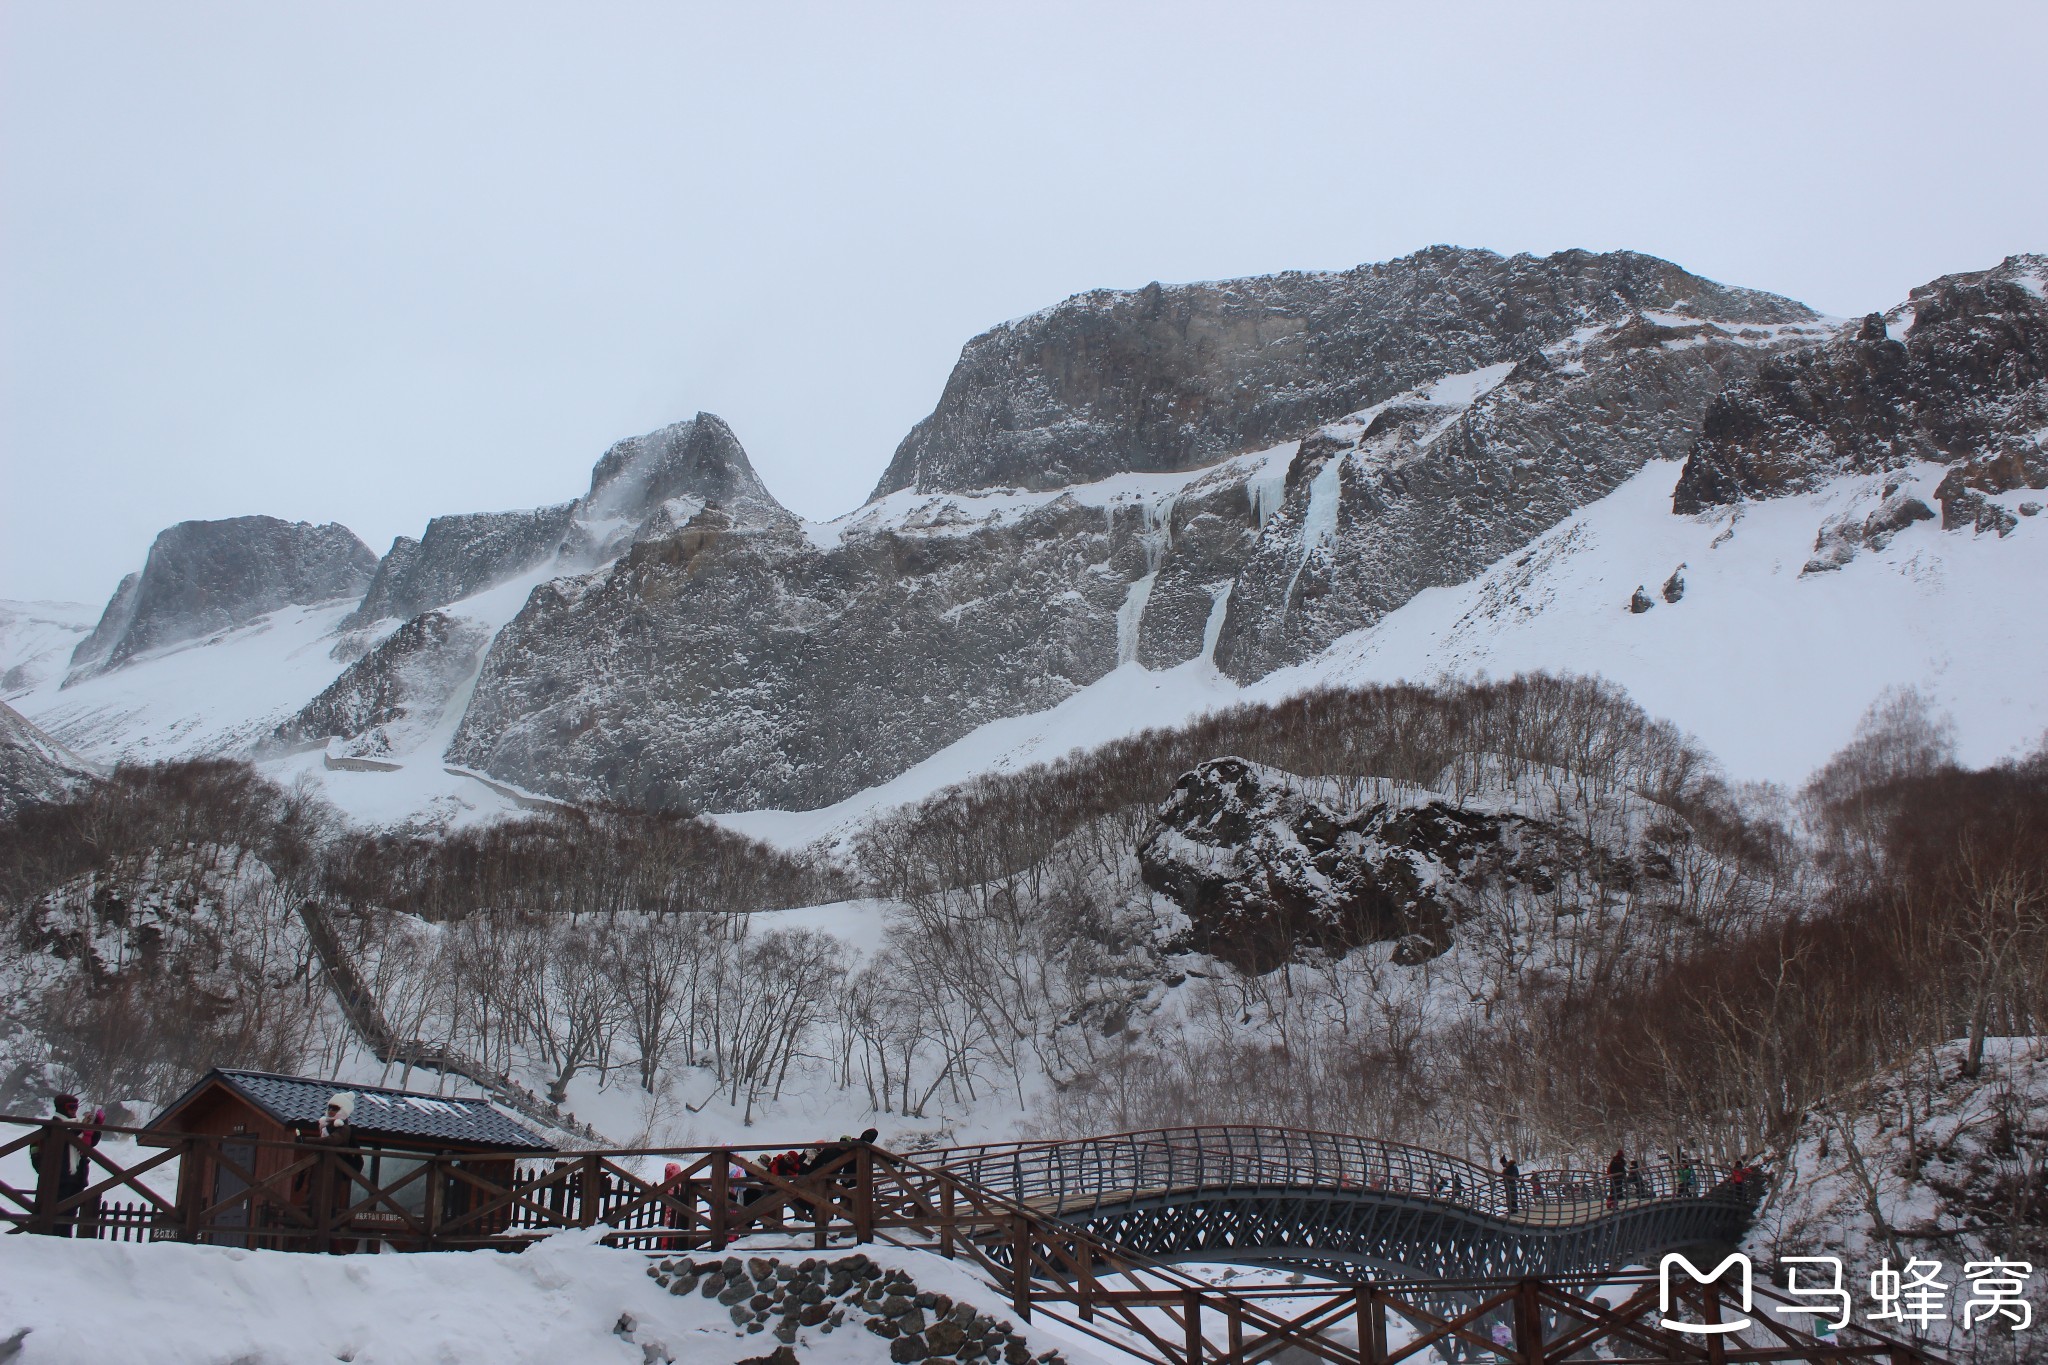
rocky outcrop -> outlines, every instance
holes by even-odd
[[[408,741],[438,722],[456,690],[473,675],[490,634],[478,625],[435,611],[414,617],[355,662],[295,716],[277,728],[271,738],[274,744],[295,747],[339,739],[341,753],[363,759],[408,749]]]
[[[1673,499],[1679,513],[1810,490],[1838,474],[1893,472],[1921,460],[1952,466],[1938,493],[1946,525],[1991,529],[2001,518],[1983,513],[1983,495],[2048,486],[2048,454],[2041,433],[2048,428],[2048,256],[2013,256],[1991,271],[1946,276],[1912,292],[1908,302],[1885,315],[1868,316],[1826,345],[1774,359],[1747,382],[1733,386],[1711,403]]]
[[[8,817],[27,803],[61,800],[71,795],[93,778],[90,766],[4,703],[0,703],[0,820]]]
[[[798,523],[763,487],[732,430],[716,415],[699,412],[694,418],[615,444],[596,462],[587,495],[571,502],[525,511],[446,516],[433,519],[420,539],[397,537],[358,609],[342,625],[351,630],[445,606],[551,563],[563,574],[582,572],[612,560],[638,541],[668,536],[709,506],[741,526],[794,529]]]
[[[984,722],[1049,707],[1117,664],[1117,612],[1143,567],[1135,512],[1118,518],[1068,500],[1055,500],[1012,523],[960,534],[881,529],[820,549],[795,528],[743,527],[708,508],[671,536],[640,543],[599,574],[543,585],[493,645],[449,757],[528,788],[563,797],[601,797],[659,807],[740,808],[826,804],[890,777]]]
[[[1812,319],[1811,311],[1789,300],[1707,282],[1661,260],[1629,252],[1563,252],[1543,258],[1437,246],[1398,260],[1335,273],[1292,272],[1253,279],[1089,293],[984,334],[966,345],[936,409],[903,440],[873,496],[901,490],[1050,489],[1129,471],[1185,471],[1286,440],[1441,375],[1522,359],[1588,325],[1662,310],[1712,322],[1787,323]]]
[[[377,557],[348,529],[335,523],[320,526],[263,516],[249,516],[217,521],[188,521],[169,527],[155,538],[142,572],[124,577],[97,626],[73,653],[69,682],[121,664],[137,654],[242,624],[289,605],[304,605],[360,596],[377,568]]]
[[[658,515],[664,519],[653,528],[657,534],[684,524],[705,507],[716,507],[734,524],[744,526],[793,526],[796,520],[768,493],[731,428],[714,414],[700,412],[691,419],[613,445],[595,465],[589,490],[578,509],[579,519],[589,523],[624,523],[638,529]]]
[[[1394,962],[1413,966],[1448,949],[1455,924],[1479,894],[1525,889],[1547,895],[1568,875],[1588,866],[1590,846],[1582,836],[1492,803],[1458,803],[1436,792],[1384,782],[1342,784],[1308,780],[1231,757],[1212,760],[1183,776],[1157,812],[1161,827],[1138,851],[1144,883],[1173,900],[1189,918],[1188,946],[1261,974],[1311,949],[1339,955],[1367,943],[1395,941]]]
[[[1607,326],[1589,327],[1514,364],[1423,387],[1318,430],[1303,441],[1287,472],[1284,499],[1238,572],[1215,655],[1219,667],[1242,682],[1310,657],[1344,634],[1371,625],[1424,589],[1463,582],[1635,474],[1649,459],[1683,459],[1694,443],[1706,405],[1724,386],[1749,375],[1778,348],[1810,340],[1810,328],[1769,324],[1778,311],[1765,305],[1750,325],[1634,315]]]
[[[575,507],[574,502],[526,511],[451,515],[431,519],[421,539],[399,536],[379,565],[360,606],[342,623],[345,629],[392,618],[409,618],[432,607],[449,604],[551,561],[561,548]]]
[[[818,807],[888,779],[987,722],[1055,705],[1124,662],[1162,669],[1209,656],[1237,677],[1255,677],[1376,619],[1424,587],[1465,578],[1660,455],[1683,455],[1709,394],[1813,327],[1799,304],[1705,282],[1645,256],[1566,253],[1542,261],[1444,249],[1361,271],[1081,297],[970,344],[937,412],[898,454],[923,472],[833,527],[804,530],[765,497],[726,428],[708,415],[609,452],[576,516],[597,558],[629,536],[632,550],[602,571],[542,588],[491,649],[451,757],[549,795],[711,808]],[[1192,384],[1184,441],[1150,419],[1137,395]],[[1352,413],[1302,440],[1298,420]]]

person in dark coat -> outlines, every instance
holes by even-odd
[[[1501,1158],[1502,1181],[1506,1199],[1506,1210],[1509,1217],[1517,1216],[1520,1210],[1521,1178],[1519,1164],[1511,1155],[1503,1154]]]
[[[91,1183],[92,1164],[86,1150],[97,1146],[102,1135],[98,1125],[104,1123],[104,1110],[95,1109],[89,1121],[80,1117],[80,1099],[72,1093],[53,1095],[51,1121],[73,1130],[60,1155],[60,1166],[57,1178],[57,1196],[60,1204],[81,1195]],[[91,1206],[81,1205],[63,1214],[63,1222],[55,1235],[89,1238],[97,1235],[97,1200]],[[28,1148],[32,1166],[40,1174],[43,1145],[39,1142]]]
[[[1606,1208],[1611,1209],[1617,1207],[1624,1197],[1628,1165],[1627,1159],[1623,1150],[1618,1147],[1607,1167],[1608,1183],[1609,1187]]]

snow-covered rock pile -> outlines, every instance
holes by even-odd
[[[723,1306],[737,1329],[749,1335],[765,1332],[785,1346],[793,1346],[806,1328],[824,1335],[855,1323],[888,1343],[889,1360],[901,1363],[921,1361],[999,1362],[1003,1365],[1064,1365],[1064,1358],[1054,1349],[1036,1353],[1013,1325],[980,1312],[973,1303],[920,1290],[908,1270],[884,1267],[863,1253],[832,1260],[810,1258],[794,1263],[756,1256],[699,1262],[668,1258],[648,1268],[648,1276],[674,1296],[694,1294]]]
[[[1921,461],[1951,466],[1939,489],[1944,530],[1965,527],[2008,534],[2017,522],[2006,495],[2048,485],[2048,255],[2012,256],[1993,270],[1947,276],[1913,291],[1907,302],[1885,314],[1873,314],[1828,345],[1773,359],[1751,380],[1731,386],[1706,412],[1701,437],[1676,492],[1675,507],[1682,513],[1817,489],[1833,475],[1897,470]]]
[[[1308,947],[1339,956],[1364,944],[1394,941],[1393,964],[1416,966],[1451,947],[1455,922],[1477,911],[1482,899],[1551,894],[1569,880],[1622,891],[1639,880],[1671,880],[1670,858],[1652,849],[1607,848],[1576,828],[1531,814],[1505,793],[1474,796],[1378,779],[1307,779],[1233,757],[1208,761],[1182,777],[1157,813],[1162,827],[1137,851],[1145,883],[1178,903],[1189,919],[1191,946],[1252,972],[1268,972]]]

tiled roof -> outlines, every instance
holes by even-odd
[[[219,1069],[214,1074],[281,1122],[314,1124],[323,1116],[330,1097],[341,1090],[353,1091],[357,1098],[351,1124],[360,1135],[419,1138],[466,1143],[501,1150],[553,1150],[553,1146],[481,1099],[417,1094],[412,1092],[242,1070]]]

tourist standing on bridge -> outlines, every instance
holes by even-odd
[[[1612,1210],[1624,1199],[1628,1169],[1628,1161],[1622,1148],[1617,1148],[1607,1167],[1609,1187],[1606,1207]]]
[[[1503,1154],[1501,1158],[1502,1177],[1505,1194],[1507,1214],[1511,1217],[1519,1214],[1521,1177],[1518,1163],[1511,1155]]]

